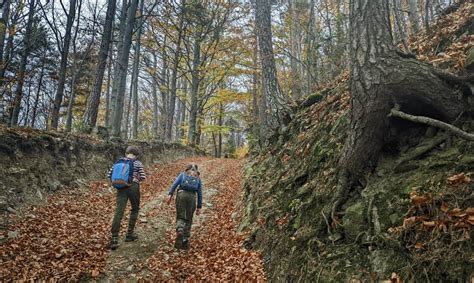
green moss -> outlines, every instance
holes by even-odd
[[[361,202],[357,202],[345,210],[345,214],[343,218],[343,224],[344,230],[347,236],[354,239],[361,233],[367,230],[367,224],[365,214],[366,216],[365,205]]]

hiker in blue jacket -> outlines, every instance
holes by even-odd
[[[171,202],[175,191],[178,187],[176,201],[176,235],[175,248],[182,249],[187,249],[189,246],[189,240],[193,218],[194,213],[195,211],[198,216],[202,207],[202,184],[200,179],[197,165],[192,164],[187,166],[186,170],[180,173],[169,190],[168,196],[169,194],[168,204],[172,203]],[[196,196],[197,198],[197,210],[196,207]]]
[[[135,146],[129,146],[126,150],[126,155],[115,163],[110,170],[107,177],[112,181],[112,185],[117,189],[116,196],[116,208],[112,224],[111,231],[112,236],[108,247],[113,250],[118,249],[118,238],[120,229],[120,225],[128,201],[130,200],[131,208],[127,233],[125,239],[126,242],[138,240],[138,236],[135,232],[135,225],[138,219],[140,202],[140,183],[146,179],[146,177],[143,165],[138,159],[139,151]],[[120,179],[122,174],[126,175],[124,180]]]

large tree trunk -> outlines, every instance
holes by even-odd
[[[116,105],[117,101],[117,97],[119,85],[119,78],[121,73],[121,69],[119,66],[119,58],[122,58],[123,49],[124,41],[124,37],[127,19],[128,4],[129,0],[122,0],[121,10],[120,14],[119,23],[119,29],[118,38],[116,39],[117,43],[117,54],[114,63],[114,69],[113,76],[112,89],[110,99],[110,121],[109,119],[110,125],[110,132],[112,132],[114,118]]]
[[[346,201],[348,192],[353,188],[364,183],[365,175],[375,168],[380,154],[387,137],[390,123],[388,116],[392,107],[397,103],[406,112],[417,115],[429,116],[449,122],[456,118],[459,114],[465,110],[464,104],[456,99],[452,76],[443,75],[429,65],[401,55],[396,51],[388,30],[389,26],[387,14],[387,7],[383,1],[359,0],[352,0],[350,9],[351,53],[351,80],[350,85],[352,97],[351,103],[352,107],[350,128],[340,163],[339,193],[333,208],[333,217],[342,204]]]
[[[108,0],[108,3],[105,21],[104,25],[104,29],[101,41],[99,53],[99,60],[96,72],[94,84],[92,92],[87,101],[86,108],[83,119],[84,127],[88,133],[96,125],[100,101],[103,80],[106,67],[110,47],[112,38],[112,31],[116,8],[116,0]],[[110,68],[109,73],[110,75]]]
[[[301,19],[303,10],[301,6],[302,6],[301,0],[289,0],[290,31],[290,50],[291,54],[290,59],[291,81],[290,88],[292,92],[292,99],[299,99],[302,95],[303,88],[302,87],[302,67],[301,63],[302,53],[302,42]]]
[[[128,13],[125,31],[123,39],[123,43],[122,50],[120,58],[117,58],[117,63],[116,65],[119,70],[119,76],[113,80],[118,80],[118,84],[115,97],[116,99],[112,124],[112,135],[116,137],[120,137],[121,128],[121,124],[123,116],[123,106],[125,93],[127,73],[128,67],[130,50],[132,41],[133,29],[136,17],[136,13],[138,6],[138,0],[132,0]]]
[[[51,128],[56,129],[58,128],[60,109],[63,99],[65,85],[66,75],[67,62],[68,62],[69,49],[71,38],[71,31],[75,17],[76,9],[76,4],[77,0],[71,0],[69,4],[69,11],[68,11],[66,27],[64,40],[64,44],[61,56],[61,60],[59,72],[59,77],[57,89],[54,101],[53,109],[51,119]]]
[[[285,97],[281,91],[277,78],[277,73],[273,51],[271,24],[271,0],[262,0],[256,1],[255,8],[255,16],[258,39],[258,43],[261,63],[263,92],[261,101],[262,105],[260,127],[261,137],[267,139],[271,134],[271,130],[275,130],[283,120],[287,106]],[[262,115],[268,111],[272,115]]]
[[[16,126],[18,123],[18,119],[21,107],[21,103],[23,94],[23,88],[25,76],[26,67],[28,58],[30,52],[31,46],[32,26],[34,17],[35,9],[35,0],[29,0],[29,13],[27,22],[26,31],[24,38],[24,46],[21,57],[20,64],[18,71],[17,80],[18,81],[17,85],[14,99],[13,104],[13,108],[10,117],[10,126]]]
[[[183,33],[184,15],[180,14],[179,16],[180,20],[179,19],[178,33],[176,42],[176,46],[174,52],[173,65],[171,71],[172,72],[171,76],[170,87],[171,87],[169,97],[169,104],[167,116],[165,137],[166,141],[171,142],[172,138],[173,118],[174,120],[175,111],[177,80],[178,67],[180,62],[181,56],[181,45],[182,37]]]
[[[316,18],[315,9],[315,0],[310,0],[310,7],[307,31],[306,44],[306,56],[305,60],[306,64],[306,89],[307,95],[311,94],[314,85],[318,85],[317,61],[318,57],[317,52],[317,45],[318,45],[316,33],[316,23],[315,16]]]

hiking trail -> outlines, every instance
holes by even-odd
[[[140,238],[134,242],[124,242],[130,205],[128,204],[122,223],[119,249],[111,251],[106,248],[110,235],[110,227],[115,205],[115,192],[106,181],[93,182],[90,186],[73,191],[69,190],[50,196],[45,204],[32,206],[16,217],[10,229],[19,233],[14,239],[0,246],[1,264],[0,281],[23,279],[69,279],[95,281],[129,279],[164,280],[249,280],[266,281],[259,252],[244,249],[242,245],[245,235],[238,235],[236,231],[239,222],[237,205],[240,198],[243,161],[230,159],[202,158],[183,159],[169,164],[156,164],[147,168],[147,179],[141,186],[141,208],[136,230]],[[174,238],[175,206],[166,204],[167,191],[179,172],[192,162],[198,163],[203,181],[203,208],[200,216],[195,216],[189,250],[177,250],[173,248]]]

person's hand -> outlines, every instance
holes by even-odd
[[[199,208],[197,209],[196,210],[196,215],[200,215],[201,213],[201,209]]]
[[[167,201],[167,204],[170,205],[172,201],[173,197],[173,195],[170,195]]]

